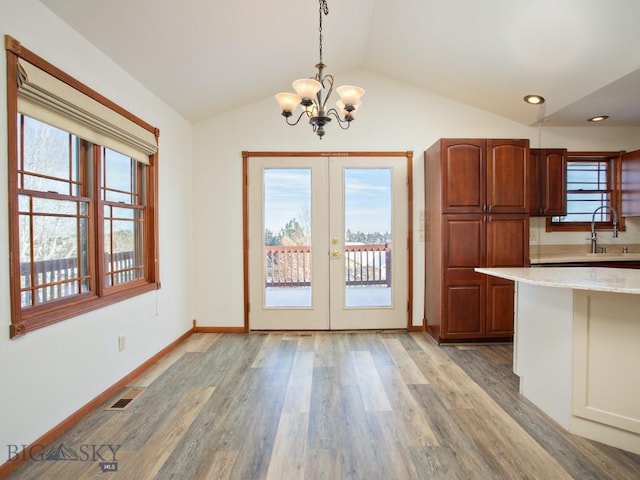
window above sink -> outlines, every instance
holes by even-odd
[[[605,206],[613,207],[617,212],[621,212],[621,164],[622,152],[567,152],[567,214],[563,216],[555,216],[546,218],[546,231],[590,231],[592,219],[596,210],[595,221],[595,230],[613,229],[613,216],[610,208],[598,208]],[[621,231],[625,230],[624,219],[619,217],[617,228]]]

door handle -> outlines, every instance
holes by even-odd
[[[331,256],[334,258],[339,258],[340,256],[340,251],[335,249],[331,251]]]

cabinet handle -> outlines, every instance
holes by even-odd
[[[488,208],[488,212],[491,212],[492,210],[492,205],[489,205]]]
[[[485,204],[483,204],[482,209],[483,212],[486,212],[487,210],[487,205]]]

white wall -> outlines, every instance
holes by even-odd
[[[414,152],[414,310],[412,316],[414,325],[422,324],[424,273],[424,249],[418,238],[419,211],[423,208],[423,151],[440,137],[530,138],[532,147],[565,147],[575,150],[607,150],[632,149],[640,147],[639,129],[616,129],[601,127],[540,129],[528,127],[391,79],[361,70],[337,75],[338,84],[357,84],[366,90],[361,111],[350,130],[342,131],[335,124],[329,126],[325,137],[320,141],[307,125],[288,127],[280,116],[275,100],[270,98],[201,122],[194,126],[194,202],[204,214],[194,226],[194,252],[199,261],[194,270],[193,314],[199,325],[224,326],[243,326],[242,239],[242,204],[241,151],[372,151],[393,150]]]
[[[7,168],[0,169],[0,317],[0,464],[7,461],[7,444],[29,444],[126,375],[191,328],[190,301],[191,183],[191,125],[148,91],[35,0],[1,0],[0,33],[13,36],[29,49],[160,129],[159,209],[162,289],[28,334],[21,338],[9,339],[10,318],[7,203]],[[6,162],[7,134],[5,56],[3,52],[0,64],[0,157]],[[118,352],[117,338],[120,334],[126,336],[126,350]]]

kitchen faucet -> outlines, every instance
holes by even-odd
[[[591,229],[591,253],[597,253],[597,234],[595,228],[595,218],[598,211],[605,209],[607,209],[611,211],[613,215],[613,226],[612,228],[613,238],[617,238],[618,236],[617,221],[618,223],[618,214],[615,208],[609,205],[603,205],[596,208],[592,214]]]

